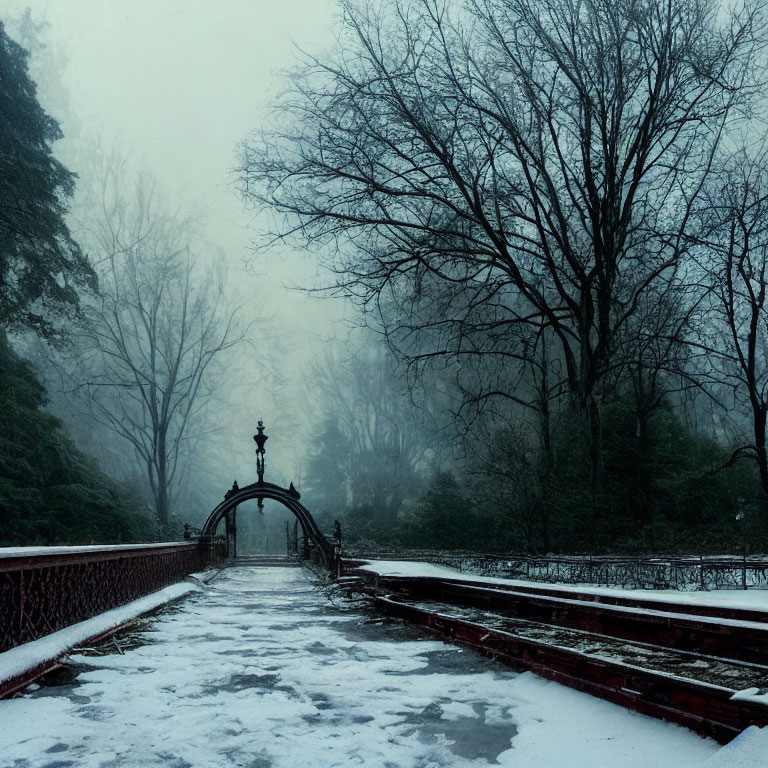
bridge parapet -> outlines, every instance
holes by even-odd
[[[178,543],[142,544],[113,546],[0,548],[0,653],[23,643],[31,641],[124,604],[181,580],[191,573],[203,570],[216,562],[218,556],[215,541]]]

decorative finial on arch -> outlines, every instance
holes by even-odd
[[[240,490],[236,478],[233,483],[232,488],[225,493],[225,500],[230,498]]]
[[[257,425],[257,433],[253,438],[257,445],[256,453],[257,463],[258,482],[263,484],[263,480],[265,465],[265,449],[264,447],[268,437],[264,432],[265,427],[262,420],[260,418]]]

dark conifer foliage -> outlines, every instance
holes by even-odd
[[[39,104],[35,85],[28,73],[28,52],[9,37],[0,22],[0,546],[23,545],[80,544],[145,540],[155,537],[155,525],[142,511],[138,494],[109,478],[64,435],[59,420],[44,410],[47,396],[31,365],[17,355],[5,334],[10,331],[31,331],[44,337],[57,336],[59,320],[79,305],[79,291],[96,288],[96,277],[87,259],[69,231],[65,218],[77,177],[53,156],[51,145],[62,136],[59,124]]]
[[[31,366],[14,352],[4,335],[0,335],[0,546],[19,545],[85,544],[91,543],[145,541],[155,536],[153,521],[141,512],[138,494],[101,473],[93,461],[80,452],[62,431],[59,420],[43,410],[46,399],[45,390],[37,379]]]
[[[75,176],[52,155],[51,144],[62,136],[56,120],[46,113],[37,100],[35,83],[29,78],[26,51],[6,35],[4,26],[0,22],[0,328],[31,328],[46,337],[54,332],[53,316],[78,305],[78,288],[95,287],[95,276],[85,256],[73,239],[64,218],[68,202],[74,192]]]

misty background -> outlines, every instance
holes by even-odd
[[[87,184],[95,154],[114,152],[150,174],[172,206],[194,211],[203,237],[226,264],[231,290],[250,303],[251,318],[270,321],[264,337],[280,332],[282,349],[292,353],[279,355],[275,344],[235,366],[253,386],[238,404],[230,422],[244,427],[232,440],[234,473],[245,476],[250,460],[248,442],[260,412],[269,423],[275,391],[256,382],[270,356],[279,358],[290,387],[295,389],[318,340],[333,335],[336,321],[344,317],[344,308],[337,303],[314,301],[284,286],[313,282],[318,269],[311,259],[287,248],[253,264],[251,257],[253,215],[246,211],[235,185],[238,146],[264,117],[280,85],[279,70],[293,66],[296,46],[330,42],[336,13],[334,2],[287,2],[271,8],[247,2],[228,2],[215,9],[203,2],[96,3],[91,1],[22,3],[1,2],[3,20],[21,20],[28,8],[35,31],[30,67],[38,85],[41,103],[60,123],[64,137],[54,145],[57,156]],[[270,447],[273,466],[286,476],[295,470],[295,458],[286,442]],[[301,417],[291,427],[302,431],[298,443],[306,439],[308,428]],[[293,403],[299,400],[298,390],[285,394]]]
[[[314,411],[303,379],[319,345],[333,336],[346,311],[342,302],[317,301],[287,286],[314,284],[318,267],[302,253],[283,248],[255,263],[251,257],[253,214],[245,210],[234,178],[238,145],[261,120],[279,86],[279,70],[293,65],[296,46],[331,40],[336,10],[333,2],[294,2],[262,5],[245,1],[228,3],[216,8],[201,2],[100,3],[99,2],[0,2],[0,15],[10,34],[31,50],[29,65],[42,106],[59,122],[64,137],[54,145],[57,157],[79,176],[78,188],[99,182],[99,153],[128,163],[132,173],[149,173],[172,208],[193,211],[200,238],[226,267],[227,294],[243,305],[243,319],[253,324],[248,347],[234,354],[217,389],[219,411],[209,413],[203,448],[206,482],[181,517],[199,525],[236,477],[244,484],[256,478],[253,436],[258,418],[263,417],[274,437],[269,444],[268,475],[274,482],[300,482]],[[81,449],[100,458],[102,466],[123,477],[131,476],[132,450],[107,433],[95,437],[82,412],[68,413],[54,393],[52,407],[76,431]],[[88,204],[78,190],[70,219],[83,221]],[[99,455],[108,441],[116,441],[111,462]],[[210,431],[210,423],[227,425]]]
[[[118,484],[103,514],[133,515],[113,529],[102,520],[68,519],[66,498],[35,518],[35,497],[7,495],[1,543],[72,543],[174,537],[185,521],[199,527],[236,478],[241,486],[256,480],[253,436],[259,417],[267,424],[267,480],[286,486],[292,481],[326,532],[340,519],[349,545],[357,549],[432,548],[527,551],[669,550],[756,549],[765,541],[764,498],[753,466],[728,460],[750,431],[748,408],[724,386],[713,395],[664,369],[665,378],[642,430],[630,392],[616,384],[603,401],[606,482],[598,509],[588,498],[587,438],[563,407],[543,448],[539,413],[526,405],[539,383],[534,373],[494,368],[496,351],[466,365],[456,355],[440,365],[408,365],[406,358],[425,350],[429,342],[387,334],[386,313],[365,312],[341,292],[313,293],[336,283],[315,253],[287,237],[256,251],[254,243],[281,226],[278,217],[243,198],[243,158],[259,131],[294,118],[278,110],[288,87],[288,72],[306,66],[306,54],[333,57],[343,45],[344,10],[333,0],[269,3],[230,0],[216,4],[173,0],[30,2],[0,1],[0,17],[9,36],[29,52],[28,66],[40,104],[58,123],[63,137],[52,144],[56,157],[78,177],[67,217],[68,226],[99,277],[100,292],[85,300],[87,317],[43,338],[20,327],[9,333],[14,353],[29,361],[46,390],[45,408],[62,421],[67,438]],[[189,300],[189,317],[207,319],[216,353],[195,382],[195,397],[161,486],[126,427],[137,404],[114,385],[145,349],[129,340],[119,370],[103,340],[133,288],[139,297],[167,282],[166,297],[185,285],[174,306]],[[264,515],[250,507],[239,514],[241,550],[283,551],[287,515],[267,503]],[[145,261],[142,245],[175,254],[173,262]],[[479,396],[497,382],[515,397]],[[160,318],[159,332],[172,335],[174,317]],[[95,493],[94,480],[77,481]],[[148,428],[143,414],[135,429]]]

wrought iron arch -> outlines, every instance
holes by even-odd
[[[322,533],[308,510],[300,501],[300,495],[291,484],[288,489],[264,481],[264,447],[267,437],[263,432],[264,424],[259,419],[258,432],[254,439],[257,443],[257,461],[258,481],[240,489],[235,482],[232,489],[226,493],[225,498],[210,514],[203,527],[201,533],[203,537],[215,537],[217,529],[222,520],[239,505],[246,501],[258,499],[260,508],[264,499],[270,499],[279,502],[295,515],[303,531],[306,549],[314,548],[322,558],[326,567],[334,569],[334,546]],[[308,557],[311,552],[305,551],[303,556]]]
[[[276,485],[262,481],[239,489],[230,495],[211,512],[202,530],[202,536],[214,536],[220,523],[228,513],[243,502],[255,499],[261,500],[270,499],[280,502],[296,516],[307,540],[311,542],[321,550],[329,566],[332,564],[333,547],[320,530],[312,516],[303,504],[299,501],[297,492],[282,488]]]

